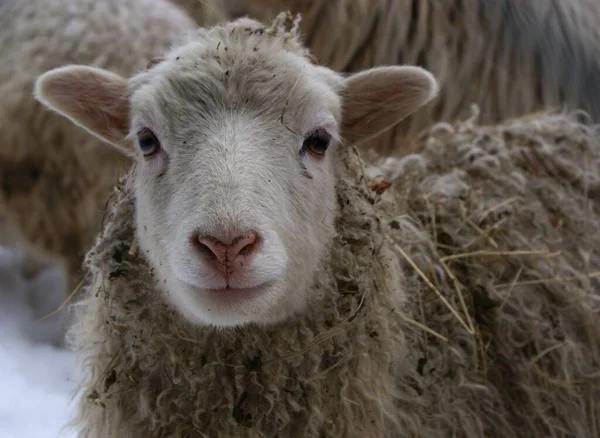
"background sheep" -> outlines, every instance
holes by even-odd
[[[565,119],[518,123],[507,128],[439,127],[420,154],[403,159],[398,188],[387,192],[392,203],[373,193],[382,191],[365,180],[364,163],[352,146],[339,147],[338,137],[355,144],[368,139],[426,103],[436,92],[436,82],[427,72],[414,68],[381,68],[343,78],[329,70],[311,64],[290,23],[280,16],[269,29],[247,18],[209,29],[167,54],[164,61],[128,81],[99,69],[76,67],[56,69],[39,78],[36,95],[49,106],[114,145],[126,137],[137,140],[137,163],[119,187],[107,225],[87,259],[94,278],[73,331],[74,343],[88,371],[80,414],[85,436],[291,436],[565,436],[565,431],[589,437],[595,429],[599,338],[597,277],[600,241],[596,195],[600,151],[592,129]],[[118,116],[108,127],[105,118],[88,116],[87,108]],[[77,93],[83,86],[104,91],[99,97]],[[558,287],[566,272],[577,279]],[[543,164],[532,166],[527,158],[539,158]],[[405,302],[405,284],[413,291]],[[433,299],[421,289],[436,290]],[[513,282],[510,290],[496,282]],[[120,99],[128,89],[130,100]]]
[[[456,431],[455,436],[595,436],[598,432],[600,349],[599,303],[600,281],[600,146],[597,126],[588,126],[580,113],[510,121],[498,126],[476,127],[476,115],[464,124],[437,124],[418,146],[418,152],[396,162],[395,171],[398,176],[392,188],[383,194],[379,207],[392,214],[391,233],[402,249],[408,290],[419,292],[410,296],[411,316],[422,332],[410,341],[413,366],[419,372],[426,420],[434,429]],[[370,183],[377,187],[379,177]]]
[[[471,103],[480,106],[482,123],[490,123],[565,104],[572,109],[585,109],[596,121],[600,121],[600,6],[596,0],[547,1],[529,0],[449,0],[441,1],[419,0],[221,0],[215,3],[233,15],[247,14],[262,20],[271,18],[284,9],[304,16],[301,25],[305,42],[318,62],[338,71],[355,72],[372,66],[401,64],[418,65],[432,72],[441,83],[441,97],[368,145],[383,153],[406,152],[406,145],[399,142],[399,135],[419,133],[436,121],[452,121],[468,117]],[[173,0],[194,15],[199,0]]]
[[[28,240],[39,247],[45,255],[62,258],[73,275],[78,274],[83,257],[99,229],[107,198],[118,178],[129,165],[131,161],[113,148],[99,147],[97,139],[68,121],[48,111],[32,97],[34,79],[48,69],[72,63],[83,63],[109,69],[119,74],[128,75],[144,68],[148,61],[168,48],[182,33],[195,27],[195,23],[176,7],[165,0],[77,0],[5,0],[0,3],[0,108],[0,203],[10,210],[14,221]]]

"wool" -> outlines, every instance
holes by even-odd
[[[392,233],[395,240],[462,318],[462,324],[418,274],[406,275],[415,292],[411,297],[414,319],[449,341],[445,342],[425,331],[419,335],[414,348],[428,406],[425,414],[434,429],[461,436],[592,436],[597,435],[599,362],[599,245],[600,231],[598,217],[600,154],[597,130],[582,113],[549,115],[531,120],[508,121],[499,126],[476,126],[476,115],[463,124],[434,126],[428,136],[422,140],[419,155],[403,158],[403,170],[388,193],[396,217]]]
[[[597,431],[600,352],[598,253],[600,246],[598,199],[600,192],[600,152],[597,127],[569,115],[557,114],[481,127],[474,118],[462,123],[436,125],[419,138],[415,153],[400,159],[393,181],[387,182],[374,174],[354,147],[340,148],[337,190],[340,212],[336,224],[337,234],[312,286],[313,306],[306,313],[276,326],[218,330],[194,326],[177,315],[157,290],[153,274],[135,245],[134,200],[129,173],[118,184],[105,225],[86,261],[92,284],[75,308],[78,320],[69,338],[86,373],[76,422],[85,437],[308,436],[480,437],[593,436]]]
[[[442,86],[439,98],[383,135],[371,145],[383,154],[402,154],[417,135],[437,121],[451,121],[468,118],[471,104],[478,104],[482,123],[497,123],[506,119],[556,107],[586,110],[594,120],[600,121],[600,33],[597,24],[600,18],[600,8],[595,0],[541,2],[534,0],[457,0],[434,2],[423,0],[223,0],[212,2],[208,0],[202,3],[215,4],[233,16],[247,15],[265,21],[286,9],[303,15],[301,26],[304,42],[318,62],[337,71],[354,72],[373,66],[401,64],[421,66],[434,74]],[[198,0],[173,0],[195,17]]]
[[[217,432],[226,436],[243,436],[248,429],[257,436],[271,436],[275,433],[289,436],[300,431],[305,435],[349,436],[358,431],[367,436],[380,436],[385,429],[400,431],[405,427],[397,417],[395,405],[405,396],[390,388],[396,387],[388,368],[402,360],[404,342],[398,321],[386,317],[390,310],[401,306],[403,294],[394,275],[399,269],[389,252],[378,248],[382,243],[381,236],[371,240],[365,228],[376,230],[382,225],[369,206],[370,195],[364,188],[341,184],[346,195],[340,199],[348,232],[339,234],[332,247],[331,260],[324,260],[313,291],[319,299],[304,317],[268,329],[252,326],[237,330],[218,330],[195,327],[178,317],[154,290],[152,275],[141,258],[128,252],[134,235],[132,200],[125,180],[125,185],[108,222],[107,228],[88,258],[95,280],[82,305],[80,320],[72,332],[83,355],[90,359],[88,396],[105,407],[100,409],[86,402],[82,404],[81,419],[94,429],[88,436],[124,435],[129,436],[187,436],[192,433],[211,435]],[[326,371],[333,367],[342,378],[331,380]],[[334,274],[332,269],[337,262],[348,268]],[[375,289],[387,292],[375,295]],[[206,391],[211,397],[199,396]]]

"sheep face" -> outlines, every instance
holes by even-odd
[[[158,283],[175,308],[192,322],[225,327],[251,323],[268,324],[278,323],[305,309],[310,300],[316,299],[310,287],[318,268],[327,261],[327,250],[335,233],[336,200],[335,185],[335,152],[341,142],[364,141],[394,124],[430,100],[438,89],[431,74],[416,67],[385,67],[345,77],[310,63],[302,46],[292,38],[268,36],[251,30],[264,29],[258,22],[242,19],[215,29],[175,49],[150,68],[127,81],[103,70],[71,66],[49,72],[38,80],[36,94],[39,100],[111,144],[120,145],[125,137],[134,144],[123,146],[138,161],[133,173],[136,204],[136,221],[139,245],[158,275]]]
[[[131,130],[137,144],[138,163],[135,173],[137,223],[140,245],[158,271],[168,295],[177,308],[193,321],[222,326],[279,321],[304,308],[314,273],[321,263],[334,231],[333,223],[336,212],[334,157],[340,117],[342,79],[329,70],[313,66],[304,58],[296,55],[259,53],[215,64],[202,45],[192,44],[172,53],[156,70],[132,81]]]

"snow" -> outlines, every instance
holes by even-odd
[[[74,413],[75,406],[74,393],[74,359],[72,353],[54,344],[61,342],[67,320],[63,312],[40,323],[39,318],[51,312],[65,297],[66,283],[61,271],[57,267],[27,268],[27,261],[24,255],[0,246],[0,438],[70,438],[75,436],[75,432],[65,427]]]

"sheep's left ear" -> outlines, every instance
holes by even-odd
[[[129,123],[129,105],[127,80],[118,75],[103,69],[80,65],[70,65],[51,70],[45,73],[38,78],[35,84],[34,94],[36,99],[50,109],[64,116],[76,124],[107,143],[115,146],[129,156],[130,152],[122,143],[128,133]]]
[[[350,75],[345,80],[345,89],[342,100],[342,136],[345,141],[356,144],[370,139],[390,128],[429,102],[437,95],[439,88],[438,82],[430,72],[419,67],[409,66],[390,66],[374,68]]]

